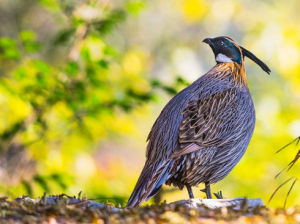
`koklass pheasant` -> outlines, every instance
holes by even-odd
[[[268,66],[250,52],[236,43],[229,37],[222,36],[214,38],[207,38],[202,41],[208,44],[213,51],[217,63],[213,68],[175,96],[169,102],[164,108],[154,124],[148,138],[148,145],[146,154],[147,160],[132,194],[126,207],[134,207],[153,196],[163,184],[178,186],[181,190],[186,185],[190,198],[194,198],[191,186],[195,186],[201,183],[205,183],[205,191],[207,198],[211,198],[210,184],[220,181],[232,170],[244,154],[252,136],[255,124],[255,111],[252,99],[248,88],[243,57],[248,57],[260,66],[265,72],[270,73]]]

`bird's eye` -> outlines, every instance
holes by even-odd
[[[220,44],[223,46],[224,46],[224,42],[222,40]]]

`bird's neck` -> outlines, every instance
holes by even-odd
[[[244,64],[243,61],[241,65],[235,62],[227,62],[225,63],[220,63],[216,64],[212,70],[213,70],[216,72],[217,76],[217,78],[229,78],[237,85],[241,87],[244,86],[248,86],[247,81]]]

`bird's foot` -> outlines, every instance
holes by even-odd
[[[191,199],[195,198],[194,197],[193,192],[191,186],[187,184],[186,187],[188,191],[189,197]]]
[[[207,199],[212,199],[211,191],[210,186],[210,184],[209,183],[205,183],[205,188],[199,191],[205,192],[203,193],[207,193],[206,194]]]
[[[223,199],[223,196],[222,191],[218,191],[220,192],[213,193],[217,199]]]

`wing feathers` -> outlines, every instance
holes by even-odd
[[[181,150],[175,151],[171,156],[171,158],[175,158],[185,154],[187,154],[198,150],[202,148],[198,145],[194,143],[191,144],[189,144],[186,146]]]
[[[170,156],[173,158],[202,149],[203,148],[225,143],[235,137],[233,136],[228,136],[226,140],[223,137],[224,133],[228,132],[227,127],[229,124],[232,114],[236,114],[236,111],[232,111],[237,100],[237,89],[231,88],[221,92],[217,93],[208,98],[195,100],[190,101],[187,106],[183,111],[183,120],[179,129],[179,141],[180,149],[178,149]]]
[[[127,207],[135,207],[139,205],[144,201],[148,199],[154,195],[164,182],[165,182],[169,172],[174,162],[173,160],[166,161],[162,161],[156,164],[157,163],[152,163],[148,160],[147,160],[145,165],[133,191],[130,197],[126,206]]]

